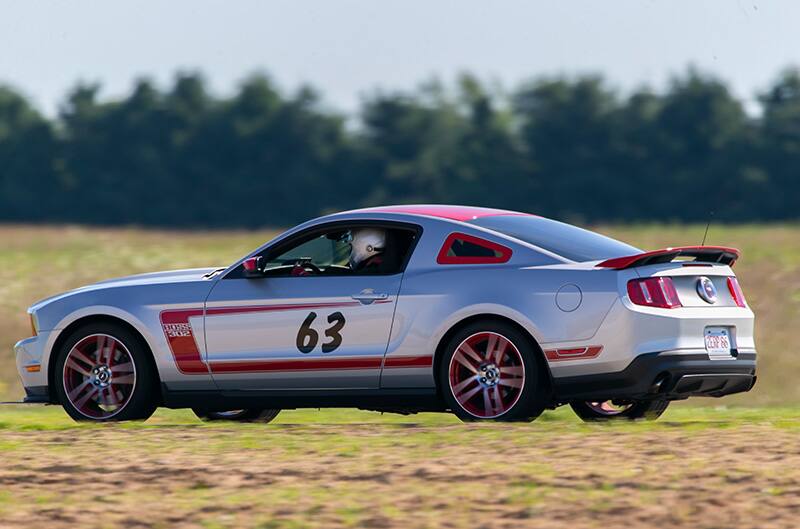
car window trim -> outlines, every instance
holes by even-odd
[[[308,227],[276,242],[272,245],[268,244],[251,254],[247,258],[261,255],[267,258],[271,254],[283,251],[302,242],[297,242],[305,239],[310,240],[319,235],[337,228],[359,227],[364,226],[384,227],[390,229],[403,229],[414,232],[415,236],[404,258],[398,271],[393,273],[359,273],[348,275],[326,276],[296,276],[300,278],[315,277],[319,278],[326,277],[334,278],[349,277],[383,277],[401,275],[405,272],[424,231],[422,225],[409,222],[380,219],[371,220],[367,219],[349,219],[332,221]],[[241,261],[224,274],[221,280],[232,279],[243,279]],[[266,277],[264,279],[276,279]]]

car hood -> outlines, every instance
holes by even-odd
[[[156,284],[200,280],[212,272],[219,269],[219,267],[214,267],[210,268],[200,268],[165,271],[146,273],[105,280],[96,283],[82,288],[89,288],[101,286],[107,287],[112,286],[126,286],[132,284]]]
[[[140,274],[105,280],[53,296],[39,301],[30,307],[30,311],[35,311],[52,302],[60,299],[80,293],[114,288],[145,285],[168,284],[196,281],[202,281],[207,276],[222,267],[214,267],[210,268],[198,268],[156,272]]]

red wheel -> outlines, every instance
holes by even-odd
[[[77,420],[101,421],[139,419],[145,419],[153,413],[156,405],[157,379],[149,354],[140,338],[122,326],[106,323],[88,324],[74,332],[65,341],[56,362],[56,394],[68,414]]]
[[[525,367],[519,350],[505,336],[492,332],[479,332],[463,340],[456,350],[450,361],[449,372],[449,381],[452,394],[464,410],[479,419],[489,419],[501,416],[515,405],[519,399],[525,384]]]
[[[124,345],[113,337],[105,334],[92,334],[77,342],[67,354],[63,369],[63,385],[67,398],[72,406],[80,413],[90,419],[109,419],[118,414],[130,401],[136,380],[136,368],[130,353]]]
[[[449,345],[441,366],[440,377],[444,395],[454,413],[464,420],[530,420],[540,414],[545,404],[545,373],[530,339],[512,326],[499,322],[479,322],[468,326],[454,336]]]

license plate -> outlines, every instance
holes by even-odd
[[[712,327],[705,330],[705,347],[710,357],[731,357],[731,343],[728,329]]]

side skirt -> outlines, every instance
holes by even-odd
[[[162,384],[163,403],[165,407],[176,409],[185,408],[195,408],[207,411],[225,411],[235,409],[261,408],[269,409],[324,408],[357,408],[366,410],[405,413],[413,413],[425,411],[437,412],[446,411],[446,407],[434,389],[393,389],[339,390],[266,390],[229,391],[210,390],[206,391],[172,391]]]

